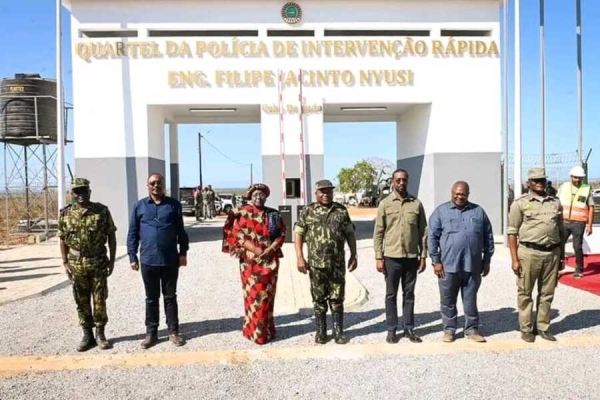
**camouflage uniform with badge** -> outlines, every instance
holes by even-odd
[[[295,247],[298,260],[298,268],[301,273],[309,273],[311,285],[311,293],[315,312],[316,330],[315,342],[322,344],[327,342],[326,314],[329,305],[333,318],[333,336],[336,343],[341,344],[348,343],[343,331],[343,307],[345,291],[345,242],[349,245],[351,253],[348,265],[349,271],[353,271],[357,266],[356,255],[356,242],[354,226],[345,206],[332,201],[334,184],[327,180],[321,180],[316,183],[316,202],[310,204],[303,209],[295,226]],[[308,253],[308,262],[304,259],[303,248],[306,242]]]
[[[109,210],[105,205],[89,201],[91,193],[88,180],[83,178],[74,178],[70,187],[74,202],[61,209],[58,224],[58,234],[63,263],[73,288],[73,295],[76,303],[79,322],[83,329],[84,336],[77,350],[82,351],[88,350],[96,344],[103,350],[112,347],[105,337],[104,328],[108,321],[106,306],[106,300],[108,296],[107,278],[113,273],[116,251],[116,228]],[[108,241],[110,254],[107,256],[106,245]],[[96,340],[92,330],[96,326]]]
[[[533,342],[537,333],[544,339],[552,341],[556,340],[549,330],[551,306],[558,280],[558,272],[564,268],[564,246],[562,238],[563,226],[562,206],[556,197],[547,195],[546,190],[547,179],[544,168],[533,168],[528,173],[529,192],[516,199],[511,206],[510,211],[507,231],[512,261],[512,268],[517,278],[518,300],[518,319],[522,339],[527,342]],[[535,326],[532,321],[533,303],[533,290],[537,282],[538,287],[537,302],[537,319]]]

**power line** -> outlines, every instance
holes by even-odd
[[[210,146],[221,155],[226,158],[230,161],[239,165],[245,166],[249,166],[252,164],[248,163],[243,163],[233,159],[225,154],[221,151],[209,141],[208,141],[204,135],[201,135],[201,138]]]

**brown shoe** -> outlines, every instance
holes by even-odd
[[[539,336],[544,339],[550,341],[557,341],[557,340],[554,335],[547,331],[539,331]]]
[[[533,343],[535,340],[535,336],[533,333],[529,332],[522,332],[521,335],[522,340],[526,341],[524,342]]]
[[[473,333],[471,334],[466,334],[466,338],[472,341],[479,343],[485,343],[486,341],[486,339],[478,333]]]
[[[176,332],[169,334],[169,340],[176,346],[182,346],[186,343],[184,339]]]
[[[455,341],[455,334],[451,333],[449,333],[445,332],[442,339],[444,343],[450,343]]]
[[[158,339],[157,335],[149,334],[147,334],[145,338],[141,344],[141,346],[143,349],[147,349],[157,344],[158,343]]]

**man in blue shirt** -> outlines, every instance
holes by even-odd
[[[152,174],[148,179],[147,184],[149,196],[138,201],[135,205],[130,218],[127,244],[131,268],[136,271],[140,269],[140,262],[137,255],[140,246],[141,263],[141,269],[146,295],[146,326],[147,334],[141,345],[145,350],[158,343],[159,309],[159,301],[161,290],[164,298],[164,305],[170,341],[178,347],[186,343],[179,333],[178,308],[176,293],[179,267],[187,265],[187,252],[189,248],[189,239],[184,227],[181,204],[176,200],[164,194],[164,178],[159,174]]]
[[[465,337],[480,343],[487,341],[479,334],[479,316],[477,306],[477,293],[481,283],[481,276],[488,276],[492,256],[494,252],[494,243],[492,227],[487,215],[481,207],[468,201],[469,193],[469,185],[465,182],[460,181],[453,184],[451,200],[439,206],[430,217],[428,240],[428,246],[435,273],[438,277],[441,305],[441,313],[444,331],[443,342],[454,342],[457,325],[457,314],[456,303],[459,290],[461,290],[465,317]]]

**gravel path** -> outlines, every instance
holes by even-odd
[[[208,398],[219,398],[245,395],[249,381],[268,379],[269,385],[253,384],[256,398],[309,397],[334,398],[337,391],[344,397],[356,398],[375,395],[386,398],[435,396],[439,398],[480,394],[491,382],[502,387],[485,397],[510,395],[519,399],[535,393],[536,397],[553,397],[561,393],[570,398],[590,398],[577,383],[580,376],[596,376],[600,363],[600,349],[584,350],[566,349],[540,353],[523,351],[509,354],[446,355],[358,360],[345,362],[289,360],[238,366],[196,366],[168,369],[80,371],[21,377],[0,381],[0,398],[59,398],[63,392],[74,398],[90,398],[77,387],[89,387],[100,398],[128,398],[135,392],[141,398],[170,394],[180,397],[195,396],[209,386]],[[257,349],[255,345],[241,336],[242,296],[236,260],[220,252],[221,226],[193,226],[188,229],[193,242],[189,254],[189,266],[181,270],[178,294],[182,334],[189,340],[186,346],[177,349],[165,340],[146,352],[181,352],[201,350]],[[2,329],[1,356],[80,354],[75,351],[81,334],[70,289],[66,288],[43,297],[0,306],[0,325]],[[107,333],[115,348],[101,353],[139,353],[144,331],[144,290],[140,274],[129,269],[127,260],[121,260],[109,282],[109,288]],[[357,225],[359,230],[359,268],[354,274],[369,291],[370,300],[360,309],[347,314],[346,326],[353,343],[381,343],[385,341],[384,280],[375,270],[370,236],[372,223],[359,221]],[[517,325],[515,280],[506,259],[495,258],[490,276],[484,279],[479,299],[483,334],[491,340],[499,338],[518,338]],[[553,305],[554,317],[552,330],[562,341],[573,335],[600,334],[600,297],[559,284]],[[416,290],[416,315],[417,331],[426,343],[440,340],[441,324],[437,283],[430,265],[419,277]],[[279,338],[266,347],[312,346],[314,341],[312,319],[294,315],[279,315],[276,319]],[[575,388],[555,386],[537,387],[549,374],[565,376],[564,382],[575,383]],[[527,386],[519,391],[512,377],[524,371],[531,377],[538,371],[544,378],[520,381]],[[97,393],[101,387],[110,387],[109,397]],[[164,314],[161,305],[161,334],[165,335]],[[469,381],[473,386],[473,392],[466,392]],[[444,377],[445,367],[449,365],[451,372]],[[93,349],[87,354],[98,354],[101,350]],[[405,367],[410,361],[410,373]]]
[[[174,368],[143,368],[125,371],[108,369],[25,376],[18,379],[0,380],[0,396],[3,400],[14,399],[103,399],[216,399],[357,399],[463,399],[468,398],[501,399],[598,399],[600,390],[596,377],[600,372],[600,350],[570,349],[544,352],[528,351],[506,354],[463,354],[397,358],[383,357],[372,359],[333,361],[329,360],[312,360],[262,361],[247,365],[230,365],[190,366]]]

